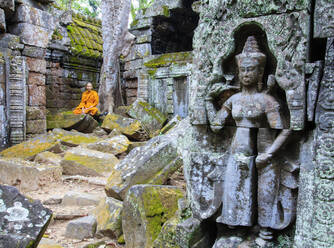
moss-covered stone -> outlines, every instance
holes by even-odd
[[[101,26],[101,22],[98,21],[91,18],[85,18],[79,14],[73,14],[72,18],[73,22],[68,27],[67,25],[68,34],[70,38],[71,42],[71,46],[70,48],[72,53],[76,56],[80,55],[85,57],[97,59],[101,59],[103,51],[103,44]]]
[[[105,118],[103,122],[101,127],[108,131],[111,131],[115,129],[127,136],[136,140],[145,140],[149,137],[148,136],[147,132],[144,130],[142,125],[140,121],[124,117],[119,115],[113,114],[108,114]]]
[[[114,137],[102,140],[95,143],[89,144],[88,143],[87,148],[95,150],[102,152],[109,153],[116,155],[123,153],[127,151],[131,143],[126,136],[122,135],[120,135]]]
[[[97,236],[107,236],[111,238],[119,238],[123,232],[122,229],[121,217],[122,215],[123,204],[122,202],[110,197],[106,197],[100,201],[98,207],[94,210],[93,214],[96,218],[97,222]]]
[[[61,128],[69,130],[74,129],[81,132],[88,133],[92,132],[98,125],[97,121],[91,116],[89,115],[77,115],[72,113],[74,112],[70,111],[66,111],[58,113],[49,112],[47,115],[47,129],[50,129]]]
[[[70,128],[74,125],[80,121],[84,118],[84,115],[76,115],[71,111],[64,111],[66,112],[55,113],[49,112],[47,115],[47,129],[62,128]]]
[[[190,62],[192,62],[192,53],[190,52],[179,52],[177,53],[172,53],[164,54],[157,56],[152,56],[153,58],[154,59],[150,58],[144,60],[144,66],[151,68],[166,67],[175,64],[181,65],[186,64]]]
[[[78,132],[72,131],[68,131],[61,129],[54,129],[52,132],[53,134],[57,136],[60,142],[65,145],[73,147],[76,146],[88,144],[95,143],[102,140],[102,139],[96,136],[89,134],[85,134]]]
[[[66,151],[64,158],[61,164],[63,168],[63,174],[70,175],[98,176],[104,175],[111,172],[119,161],[114,155],[100,152],[88,149],[81,147],[76,147],[70,149]]]
[[[117,165],[110,175],[105,188],[107,195],[119,199],[124,199],[127,192],[131,186],[138,184],[148,184],[163,185],[176,170],[182,166],[182,160],[177,152],[177,150],[169,139],[163,136],[158,136],[151,140],[145,145],[134,149]]]
[[[127,114],[131,117],[136,119],[140,121],[144,127],[151,137],[155,135],[157,130],[160,130],[163,125],[166,121],[167,120],[167,116],[159,111],[159,110],[153,107],[148,103],[144,101],[140,100],[136,100],[131,106],[128,111]]]
[[[154,241],[158,236],[164,223],[168,220],[173,217],[178,208],[178,200],[184,197],[184,194],[181,189],[175,187],[150,185],[136,185],[131,188],[128,193],[124,203],[123,216],[122,222],[125,241],[127,245],[127,248],[138,248],[136,247],[148,248],[152,247]]]
[[[19,144],[11,147],[2,151],[0,154],[1,156],[10,158],[11,157],[16,158],[29,159],[33,158],[39,153],[50,150],[54,149],[55,147],[59,145],[58,137],[53,135],[42,135],[35,138]]]
[[[36,156],[34,161],[38,163],[47,164],[58,166],[60,165],[62,158],[60,155],[50,152],[47,151],[45,152],[40,153]]]
[[[0,184],[15,185],[19,182],[21,190],[29,191],[38,190],[42,186],[47,185],[51,182],[56,182],[61,181],[62,169],[60,165],[41,164],[33,162],[23,160],[15,158],[0,158]]]

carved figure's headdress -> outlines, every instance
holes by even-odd
[[[266,55],[261,52],[258,45],[256,38],[253,36],[249,36],[246,41],[242,52],[236,56],[237,65],[239,66],[241,61],[246,58],[256,59],[260,68],[259,72],[260,72],[258,85],[259,91],[261,91],[263,86],[263,81],[262,83],[263,78],[264,70],[266,62]]]

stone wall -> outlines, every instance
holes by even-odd
[[[0,3],[0,83],[1,87],[0,96],[0,110],[1,114],[0,127],[1,131],[0,142],[0,147],[21,142],[26,139],[47,132],[46,119],[47,113],[73,109],[80,101],[81,95],[87,82],[92,82],[97,89],[98,85],[102,54],[101,21],[84,17],[80,15],[70,13],[60,9],[50,1],[42,1],[33,0],[29,1],[5,1]]]
[[[233,89],[240,87],[234,57],[241,52],[247,36],[253,35],[257,38],[261,51],[265,53],[267,58],[263,83],[269,93],[282,101],[284,115],[288,120],[287,126],[292,132],[291,140],[280,151],[280,157],[286,159],[291,165],[300,166],[298,195],[296,231],[292,238],[294,242],[294,247],[332,247],[334,242],[333,229],[334,225],[333,218],[333,117],[332,113],[333,107],[333,64],[333,18],[334,4],[329,1],[271,1],[243,1],[198,1],[192,6],[200,15],[200,20],[194,36],[193,66],[190,93],[190,114],[192,125],[191,133],[192,137],[187,152],[188,156],[183,163],[187,184],[188,196],[192,204],[193,216],[215,226],[215,213],[219,210],[222,203],[223,181],[233,135],[237,127],[232,123],[225,123],[224,131],[214,134],[208,126],[212,121],[219,107],[208,104],[212,99],[211,93],[216,83],[226,89],[225,94],[234,94]],[[220,104],[230,96],[222,96]],[[276,84],[277,88],[270,88]]]
[[[170,116],[178,114],[183,117],[187,116],[190,75],[192,62],[192,41],[193,31],[197,25],[198,18],[197,14],[192,11],[187,1],[154,1],[153,5],[146,10],[140,11],[131,25],[130,32],[136,37],[135,43],[131,48],[129,54],[123,59],[123,87],[127,106],[132,103],[138,98],[149,102],[149,103]]]

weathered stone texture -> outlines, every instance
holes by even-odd
[[[86,238],[93,238],[95,234],[97,225],[95,217],[91,216],[86,216],[88,217],[84,217],[74,220],[70,221],[67,226],[66,229],[65,235],[67,238],[76,239],[82,240]]]
[[[48,29],[30,24],[28,23],[20,23],[8,27],[10,32],[21,37],[21,40],[23,44],[39,47],[44,48],[46,48],[49,42],[52,33]]]
[[[1,232],[0,237],[0,247],[37,247],[52,217],[52,211],[46,208],[38,201],[32,201],[23,196],[17,189],[13,187],[0,185],[0,217],[1,221],[0,228]]]
[[[119,238],[123,232],[122,229],[122,218],[123,202],[110,197],[106,197],[102,199],[97,207],[92,214],[96,217],[97,223],[97,236],[106,236],[112,238]]]
[[[297,226],[295,243],[296,247],[331,247],[334,242],[334,236],[332,231],[334,227],[333,207],[334,209],[333,200],[334,159],[333,138],[334,119],[333,89],[334,77],[333,73],[334,63],[334,39],[330,37],[327,41],[326,55],[324,73],[320,86],[319,96],[317,104],[316,115],[316,123],[317,127],[314,133],[314,137],[311,153],[313,163],[305,168],[301,173],[301,184],[302,190],[300,194],[297,222]]]
[[[53,17],[48,12],[40,10],[25,4],[22,4],[17,7],[15,16],[14,18],[15,22],[20,23],[27,23],[49,29],[53,29],[55,24],[54,23]]]
[[[59,165],[45,165],[26,161],[22,160],[8,159],[2,158],[4,159],[0,159],[0,169],[1,175],[7,175],[0,178],[0,183],[11,185],[19,185],[23,191],[24,190],[29,191],[38,190],[41,186],[46,185],[51,182],[61,181],[62,169]]]
[[[61,164],[63,168],[63,173],[67,175],[74,175],[95,176],[99,176],[104,175],[111,172],[119,161],[114,155],[100,152],[80,147],[76,147],[69,150],[65,153],[64,159]]]
[[[330,37],[334,36],[334,2],[329,0],[317,0],[315,1],[314,26],[314,37],[319,38],[323,38]]]
[[[124,207],[123,211],[122,224],[125,240],[127,248],[135,248],[139,247],[146,248],[152,247],[154,241],[159,234],[164,223],[174,215],[178,208],[178,200],[184,197],[183,193],[179,188],[167,186],[143,185],[136,185],[130,189],[124,202]]]
[[[0,9],[0,33],[4,33],[6,30],[6,24],[5,17],[5,13],[3,9]]]

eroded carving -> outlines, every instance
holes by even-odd
[[[223,180],[222,203],[222,210],[215,222],[225,224],[232,228],[240,226],[252,226],[257,223],[261,226],[260,238],[271,240],[272,236],[272,229],[284,229],[294,220],[295,216],[296,195],[294,191],[298,186],[296,175],[297,165],[293,165],[282,158],[278,159],[277,153],[292,133],[287,127],[281,114],[279,101],[269,94],[272,90],[276,82],[273,76],[268,77],[268,86],[264,87],[263,79],[266,57],[259,49],[255,36],[250,36],[247,40],[242,53],[236,56],[241,88],[240,93],[234,86],[217,84],[211,87],[207,100],[223,94],[225,101],[219,111],[214,115],[214,106],[207,103],[207,107],[211,106],[209,119],[211,128],[214,132],[218,132],[226,126],[232,125],[232,120],[235,124],[236,128],[230,149],[230,154],[226,164],[226,168]],[[286,79],[278,84],[287,91],[296,88],[293,80]],[[219,169],[215,169],[210,175],[214,174]],[[219,237],[215,243],[219,244]]]

